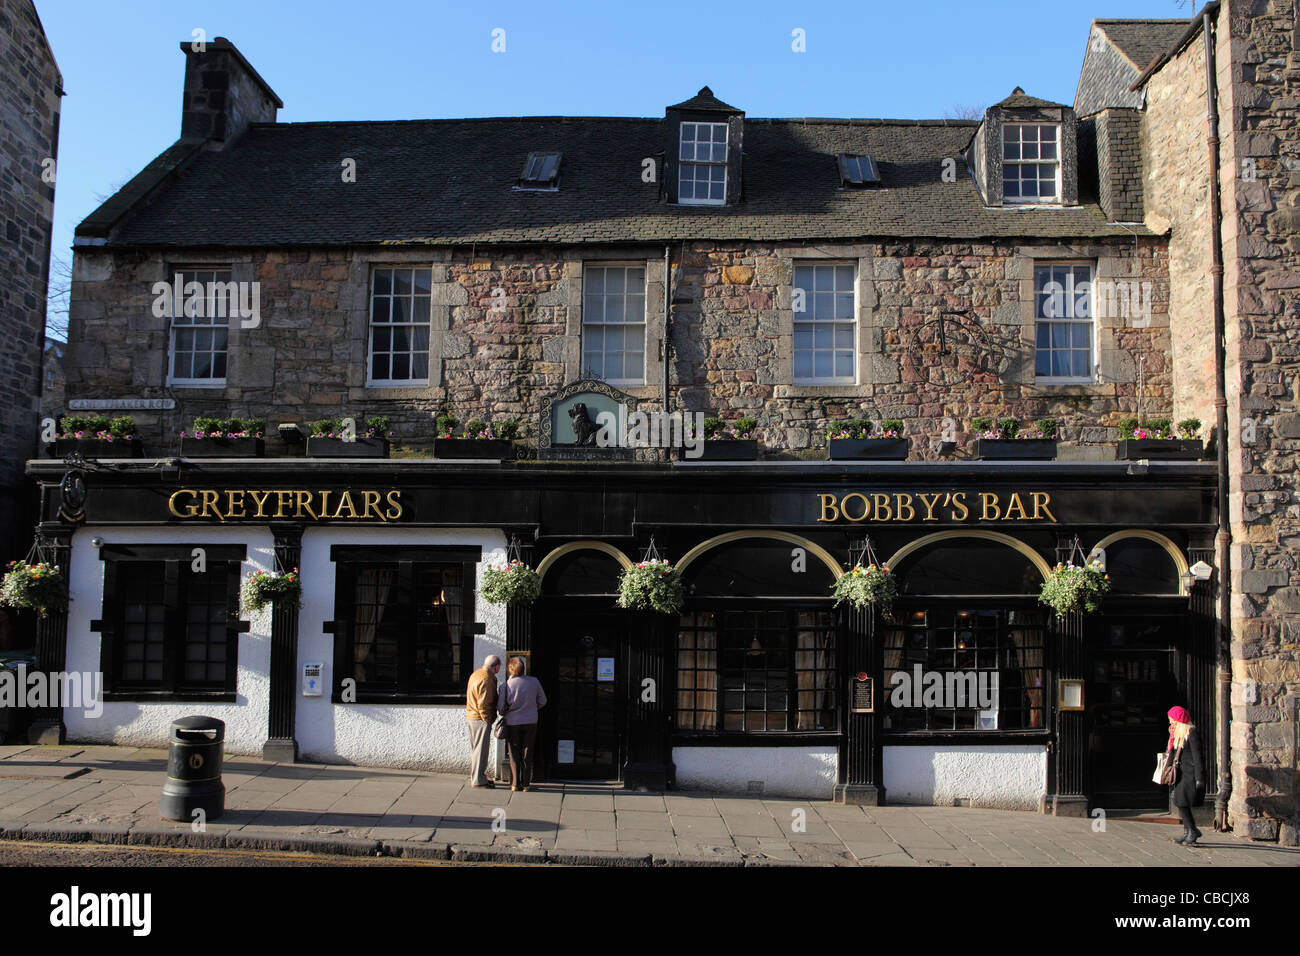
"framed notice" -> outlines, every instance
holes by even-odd
[[[855,713],[874,713],[874,680],[865,673],[859,673],[850,678],[849,698],[850,702],[850,712]]]
[[[575,741],[571,739],[557,741],[557,757],[556,762],[560,764],[570,764],[574,763],[575,749]]]
[[[510,660],[517,657],[522,659],[525,668],[524,675],[531,674],[531,651],[509,651],[505,656],[503,663],[508,665]],[[502,674],[502,679],[508,678],[508,669]]]
[[[615,679],[615,659],[611,657],[607,658],[597,658],[597,682],[613,682]]]

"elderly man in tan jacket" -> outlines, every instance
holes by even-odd
[[[491,736],[489,732],[496,713],[498,698],[498,685],[496,675],[501,666],[500,658],[492,653],[485,658],[483,667],[473,672],[469,679],[467,689],[467,720],[471,757],[470,785],[475,788],[494,788],[494,783],[486,778],[485,771],[488,765]]]

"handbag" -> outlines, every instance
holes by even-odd
[[[1159,778],[1153,780],[1163,785],[1172,786],[1176,784],[1181,753],[1181,748],[1173,753],[1173,757],[1169,760],[1169,752],[1160,755],[1162,759],[1158,767]]]
[[[492,732],[495,739],[502,740],[507,739],[507,725],[504,714],[508,713],[509,707],[508,703],[494,724]]]

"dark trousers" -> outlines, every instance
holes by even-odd
[[[1195,824],[1191,808],[1187,806],[1176,805],[1181,821],[1184,826],[1194,830],[1198,829]]]
[[[507,725],[507,738],[510,770],[512,779],[512,789],[521,789],[530,785],[534,759],[534,754],[537,732],[537,724]]]

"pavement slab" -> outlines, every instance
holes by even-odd
[[[590,866],[918,866],[1171,867],[1300,866],[1300,849],[1247,841],[1229,834],[1208,833],[1194,849],[1171,844],[1177,828],[1163,821],[1110,818],[1105,831],[1093,831],[1094,820],[979,808],[839,805],[824,801],[680,791],[664,793],[622,791],[615,784],[542,782],[528,793],[469,788],[464,775],[316,764],[280,764],[238,754],[225,759],[226,812],[197,831],[188,823],[161,820],[158,807],[167,759],[163,750],[91,744],[54,747],[0,746],[0,839],[270,849],[537,864],[565,862]]]

